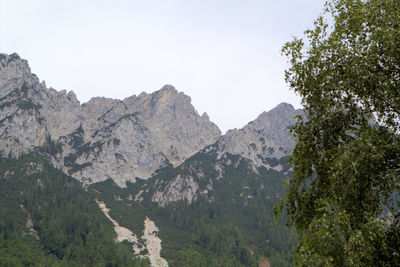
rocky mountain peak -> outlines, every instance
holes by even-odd
[[[168,84],[152,94],[142,93],[138,97],[134,95],[123,100],[103,98],[95,98],[81,105],[73,91],[47,89],[44,83],[40,83],[36,75],[32,74],[27,61],[22,59],[16,54],[8,55],[0,53],[0,133],[4,141],[0,145],[0,153],[7,155],[11,152],[17,155],[31,150],[36,147],[45,145],[49,136],[53,145],[52,151],[55,163],[76,178],[86,183],[92,183],[110,178],[123,187],[126,181],[135,181],[136,177],[147,178],[156,170],[170,163],[177,164],[216,140],[221,134],[217,126],[205,116],[200,116],[192,105],[190,97]]]
[[[163,112],[178,113],[183,111],[195,114],[195,110],[191,103],[191,98],[183,93],[176,90],[173,86],[169,85],[165,85],[159,90],[151,94],[151,99],[152,109],[153,113],[158,111],[159,112]]]
[[[279,104],[276,107],[269,111],[271,113],[275,112],[279,112],[292,111],[296,109],[289,103],[283,102]]]
[[[156,91],[151,94],[153,101],[154,102],[158,102],[161,104],[172,100],[172,101],[178,97],[179,93],[175,88],[174,86],[170,85],[164,85],[160,90]]]
[[[10,54],[10,55],[2,53],[0,53],[0,69],[4,68],[8,66],[24,65],[29,68],[29,67],[26,60],[21,59],[19,55],[16,53]],[[13,63],[15,64],[12,64]]]
[[[36,75],[32,74],[28,62],[25,60],[20,58],[18,54],[14,53],[10,55],[6,54],[0,54],[0,97],[4,97],[12,91],[17,87],[22,87],[24,83],[31,86],[40,83]]]
[[[251,160],[256,167],[263,166],[269,168],[281,168],[270,163],[272,158],[279,159],[289,155],[295,144],[294,140],[290,135],[290,130],[296,122],[295,116],[304,116],[304,110],[297,110],[291,105],[287,103],[281,103],[270,111],[261,113],[255,120],[249,123],[241,129],[236,129],[230,130],[216,142],[213,149],[217,151],[221,155],[226,153],[237,154],[242,156]]]
[[[279,129],[283,130],[282,128],[288,127],[292,123],[295,116],[303,114],[301,110],[296,111],[292,105],[287,103],[281,103],[271,110],[267,112],[265,111],[260,114],[255,120],[248,123],[242,130],[262,131],[271,133]]]
[[[165,85],[159,90],[154,93],[157,94],[161,94],[168,93],[168,94],[172,93],[177,94],[178,92],[175,88],[174,86],[167,84]]]
[[[6,54],[0,54],[0,71],[2,75],[0,77],[1,80],[5,80],[10,77],[12,73],[12,78],[17,78],[29,75],[31,71],[27,61],[23,59],[20,58],[18,54],[14,53],[10,55]]]
[[[75,103],[80,104],[79,100],[78,100],[76,95],[72,90],[70,91],[66,94],[66,96],[70,101]]]
[[[270,111],[262,113],[254,120],[241,129],[230,130],[223,137],[217,126],[210,121],[206,113],[200,116],[191,103],[191,98],[170,85],[165,85],[159,90],[149,94],[143,93],[126,98],[122,100],[97,97],[81,105],[73,91],[49,89],[31,72],[27,61],[14,54],[10,55],[0,54],[0,133],[4,141],[0,145],[0,151],[4,156],[11,152],[17,155],[47,144],[49,136],[58,149],[53,149],[54,161],[68,173],[87,184],[111,178],[122,187],[126,181],[135,181],[136,177],[149,178],[156,170],[169,164],[178,165],[188,158],[209,145],[220,155],[227,153],[234,154],[250,159],[256,167],[262,166],[276,168],[271,163],[270,158],[279,159],[288,155],[294,146],[294,140],[289,134],[291,128],[295,123],[295,117],[305,113],[301,110],[297,110],[290,104],[282,103]]]

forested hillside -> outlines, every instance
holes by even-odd
[[[112,180],[94,184],[86,191],[79,182],[51,166],[51,164],[40,155],[30,154],[17,159],[0,159],[0,230],[0,258],[3,266],[53,265],[58,266],[149,266],[148,260],[140,260],[133,253],[131,244],[126,241],[119,243],[113,242],[116,236],[111,223],[103,214],[94,199],[104,200],[111,209],[110,215],[122,225],[141,235],[143,231],[143,221],[146,215],[158,223],[163,247],[162,256],[167,259],[170,266],[257,266],[259,261],[268,258],[273,266],[290,266],[296,236],[285,228],[281,221],[276,225],[272,213],[272,207],[283,192],[282,181],[283,176],[279,172],[262,170],[259,175],[249,171],[249,162],[237,156],[229,155],[231,162],[238,163],[235,168],[228,165],[225,177],[214,182],[213,200],[201,197],[190,205],[183,202],[178,202],[162,207],[146,198],[137,202],[128,196],[136,195],[141,188],[151,188],[151,183],[161,176],[168,180],[167,176],[179,172],[183,173],[185,168],[179,169],[170,167],[163,170],[153,179],[146,181],[139,181],[123,189],[114,184]],[[205,170],[215,160],[214,156],[196,155],[186,163],[186,167],[201,163]]]
[[[111,224],[104,216],[91,196],[87,194],[80,183],[54,167],[41,156],[30,154],[17,159],[0,159],[0,266],[7,266],[144,266],[148,266],[147,260],[140,260],[133,257],[130,246],[125,243],[117,244],[113,241],[116,235]]]
[[[139,180],[135,183],[128,183],[128,188],[120,188],[111,180],[91,185],[88,191],[94,197],[105,201],[111,209],[110,213],[113,218],[117,218],[120,224],[140,234],[145,216],[152,218],[157,224],[160,229],[159,235],[162,240],[162,256],[167,259],[170,266],[258,266],[258,262],[267,257],[273,266],[291,266],[293,252],[296,241],[295,234],[285,227],[283,217],[276,223],[273,217],[273,207],[284,193],[283,181],[286,177],[287,168],[280,172],[263,168],[259,168],[259,175],[252,170],[250,161],[239,156],[228,154],[226,158],[218,160],[216,154],[198,153],[176,168],[171,166],[160,170],[158,174],[149,180]],[[151,198],[161,182],[166,183],[178,176],[188,175],[196,168],[205,172],[191,178],[200,185],[200,191],[212,180],[212,189],[206,194],[201,194],[191,204],[184,200],[169,203],[162,207]],[[219,178],[214,166],[219,163],[224,169],[224,175]]]

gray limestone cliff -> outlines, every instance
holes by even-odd
[[[48,132],[44,118],[39,109],[43,107],[31,98],[37,94],[41,86],[36,76],[30,74],[30,70],[26,61],[21,59],[17,54],[8,55],[0,54],[0,136],[1,140],[0,147],[0,151],[2,155],[6,156],[10,155],[17,156],[45,143],[46,136]]]
[[[8,55],[0,53],[0,132],[1,138],[0,151],[3,156],[17,156],[39,147],[46,147],[53,156],[54,163],[77,179],[87,184],[112,178],[119,186],[125,186],[126,181],[135,181],[136,177],[145,179],[150,177],[154,171],[169,164],[176,165],[206,146],[215,142],[221,133],[217,126],[209,120],[207,115],[200,116],[191,104],[191,98],[167,84],[162,89],[151,94],[144,93],[121,100],[102,98],[95,98],[81,105],[73,92],[59,91],[49,88],[31,72],[27,61],[22,59],[16,54]]]
[[[304,110],[296,109],[291,105],[287,103],[281,103],[273,109],[267,112],[263,112],[254,120],[241,129],[234,129],[229,131],[218,139],[215,144],[207,149],[209,151],[215,151],[220,155],[227,153],[236,154],[248,159],[252,160],[253,164],[257,167],[263,166],[267,168],[279,169],[283,166],[274,165],[272,159],[279,159],[289,155],[295,144],[294,138],[290,135],[290,131],[296,122],[296,116],[305,116]]]

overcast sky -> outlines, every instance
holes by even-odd
[[[74,90],[82,104],[95,95],[121,99],[145,91],[149,93],[157,90],[167,83],[191,97],[192,103],[200,114],[207,112],[211,120],[217,124],[223,132],[229,129],[242,127],[261,113],[270,109],[282,102],[289,102],[299,109],[301,100],[284,83],[284,71],[287,66],[286,59],[280,53],[281,46],[293,36],[301,36],[304,30],[311,27],[314,19],[322,12],[324,0],[138,0],[132,1],[112,0],[70,0],[66,1],[48,0],[0,0],[0,53],[16,53],[29,61],[32,72],[56,90]]]

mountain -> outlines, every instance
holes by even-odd
[[[216,144],[217,148],[213,148],[220,153],[218,154],[228,153],[240,155],[251,160],[256,167],[264,166],[267,168],[282,168],[282,166],[267,160],[270,159],[278,159],[289,155],[295,144],[294,140],[290,135],[290,130],[296,121],[295,116],[304,116],[304,110],[295,110],[293,106],[287,103],[282,103],[268,112],[264,112],[258,116],[255,120],[249,123],[241,129],[236,129],[228,131],[225,136],[221,137]]]
[[[30,151],[34,148],[52,142],[56,144],[53,154],[55,163],[78,180],[88,184],[112,178],[119,186],[125,186],[125,181],[134,181],[138,177],[144,179],[149,178],[155,170],[168,164],[176,165],[205,146],[214,142],[221,134],[217,126],[209,121],[207,114],[199,116],[190,102],[190,97],[178,92],[171,85],[166,85],[162,89],[151,94],[144,93],[121,100],[102,98],[95,98],[81,105],[73,92],[57,91],[51,88],[47,89],[44,82],[40,83],[36,75],[32,74],[26,60],[21,59],[17,54],[8,55],[0,54],[0,132],[4,141],[0,145],[0,151],[5,155],[11,154],[15,156]]]
[[[277,223],[273,217],[273,207],[286,191],[282,183],[291,176],[287,160],[295,144],[289,133],[296,121],[295,116],[305,116],[304,111],[295,109],[290,104],[282,103],[270,111],[264,112],[243,128],[230,130],[224,136],[206,114],[200,116],[190,102],[190,97],[168,85],[151,94],[144,93],[121,100],[96,97],[81,105],[73,92],[59,91],[49,88],[31,72],[28,63],[17,55],[0,54],[0,152],[3,158],[0,164],[0,189],[4,191],[0,212],[19,211],[4,224],[18,221],[18,229],[6,228],[12,239],[0,238],[0,252],[14,241],[23,242],[17,232],[23,229],[25,238],[37,236],[38,240],[29,243],[29,253],[41,253],[41,262],[72,263],[89,266],[91,262],[117,264],[146,264],[146,258],[154,266],[256,266],[268,263],[272,266],[291,266],[292,255],[296,240],[295,234],[284,226],[285,218],[280,218]],[[114,257],[94,259],[90,247],[86,261],[74,254],[80,245],[72,246],[73,242],[86,246],[88,232],[108,233],[95,238],[99,243],[103,237],[112,251],[124,251]],[[56,219],[64,228],[55,228],[51,200],[63,195],[54,207],[58,211],[78,204],[70,200],[74,194],[84,199],[77,213],[57,214]],[[83,215],[87,216],[85,234],[73,230]],[[138,262],[133,263],[126,260],[126,248]],[[4,252],[11,261],[20,257]],[[64,234],[50,239],[57,229]],[[114,234],[115,244],[110,243],[110,232]],[[36,171],[32,172],[32,166],[42,166]],[[47,195],[36,200],[32,196]]]
[[[291,128],[295,123],[295,116],[304,116],[303,110],[295,110],[291,104],[283,103],[270,111],[262,113],[257,119],[251,122],[241,129],[230,130],[224,135],[217,139],[215,143],[206,147],[174,169],[177,170],[186,170],[183,175],[181,171],[176,171],[176,175],[170,180],[166,180],[162,170],[154,178],[154,190],[147,190],[154,193],[150,198],[161,206],[163,206],[168,203],[182,200],[191,203],[193,199],[197,199],[201,195],[209,195],[213,190],[213,185],[214,181],[226,177],[227,167],[238,165],[242,162],[246,162],[251,172],[258,175],[260,166],[267,170],[275,170],[287,174],[286,159],[294,146],[294,142],[289,133]],[[206,167],[195,158],[205,159],[208,158],[207,162],[212,162]],[[238,160],[234,164],[231,158],[234,154]],[[204,173],[207,169],[212,169],[212,173]]]

